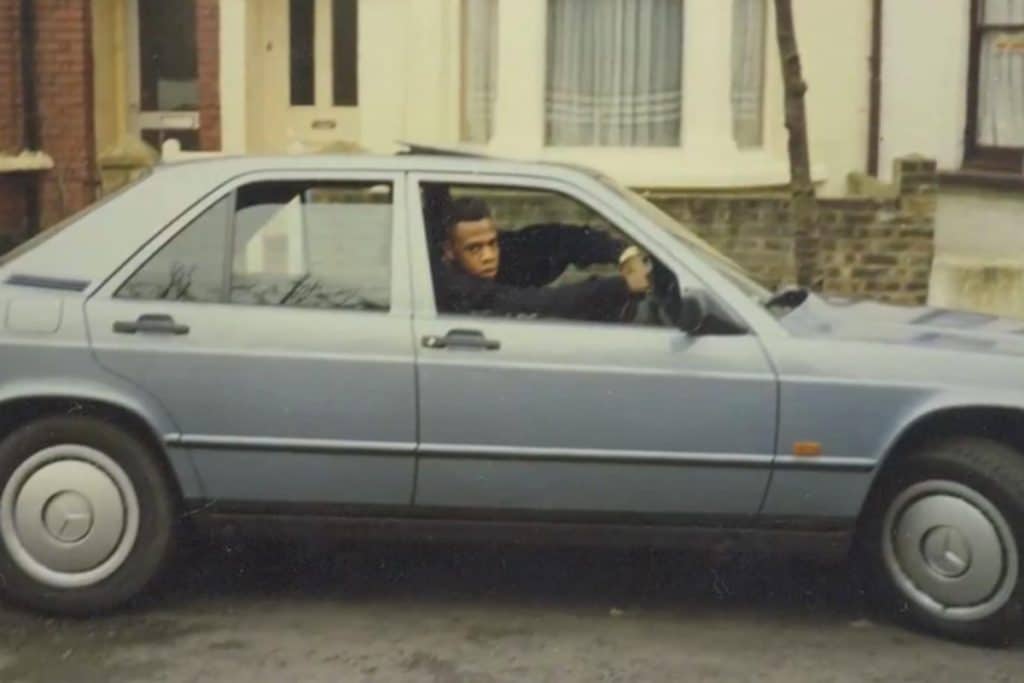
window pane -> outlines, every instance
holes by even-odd
[[[293,106],[313,105],[315,81],[314,72],[314,0],[290,0],[289,26],[290,32],[290,101]]]
[[[979,97],[977,116],[978,143],[985,146],[1024,148],[1024,30],[1016,31],[989,31],[982,36],[980,52]]]
[[[217,302],[222,300],[226,243],[226,232],[233,195],[228,195],[195,219],[169,242],[120,288],[116,295],[120,298],[151,300],[173,300],[203,302]]]
[[[463,117],[462,136],[465,141],[484,144],[490,140],[493,130],[493,114],[496,97],[498,53],[498,0],[463,0],[463,73],[462,96]]]
[[[1024,24],[1024,0],[984,0],[981,12],[981,22],[988,25],[997,24]]]
[[[387,310],[390,304],[390,250],[392,223],[391,188],[388,184],[360,185],[348,184],[260,183],[240,189],[236,214],[230,301],[236,303],[324,308]]]
[[[602,145],[667,146],[679,144],[682,100],[682,57],[683,17],[682,0],[548,0],[548,26],[546,106],[547,142],[556,145]]]
[[[732,73],[732,105],[734,138],[739,148],[759,147],[762,143],[762,120],[765,42],[765,0],[733,0]]]
[[[358,102],[358,66],[357,62],[358,20],[358,0],[333,0],[333,61],[334,105],[339,106],[356,106]]]
[[[179,0],[171,3],[166,0],[138,0],[140,72],[140,92],[142,109],[148,111],[195,110],[199,108],[198,74],[196,44],[195,0]]]

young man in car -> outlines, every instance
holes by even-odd
[[[534,225],[515,232],[500,232],[487,204],[477,198],[459,198],[449,204],[443,218],[442,264],[438,279],[439,309],[445,312],[592,320],[617,320],[632,298],[641,296],[650,289],[649,274],[638,248],[628,247],[597,230],[556,224]],[[546,288],[571,265],[582,267],[601,263],[617,263],[621,273],[617,276],[592,278],[579,283]]]

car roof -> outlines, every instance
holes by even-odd
[[[328,171],[341,170],[395,172],[434,172],[460,174],[506,174],[580,181],[582,176],[595,177],[595,173],[561,164],[508,160],[416,146],[396,155],[348,154],[326,154],[259,156],[213,156],[158,164],[138,182],[110,195],[41,237],[43,241],[12,252],[0,264],[0,282],[10,284],[33,284],[80,292],[91,291],[161,229],[231,179],[253,173],[285,171]]]
[[[568,178],[583,175],[594,177],[600,174],[593,170],[570,164],[536,160],[506,159],[469,152],[417,145],[397,154],[344,153],[334,154],[321,153],[296,155],[252,155],[236,156],[220,155],[163,162],[154,167],[154,173],[180,172],[208,174],[212,181],[216,176],[222,179],[248,173],[263,171],[297,171],[354,170],[394,172],[491,173],[537,175]]]
[[[154,167],[154,173],[172,173],[177,171],[207,174],[221,178],[261,171],[297,171],[352,170],[393,172],[492,173],[565,176],[586,173],[585,169],[547,162],[507,160],[484,157],[463,157],[416,154],[409,155],[317,154],[313,155],[242,156],[238,157],[220,156],[161,163]]]

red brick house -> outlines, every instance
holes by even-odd
[[[218,0],[187,0],[182,3],[147,0],[1,0],[0,5],[0,250],[80,209],[96,199],[100,189],[99,144],[109,144],[118,134],[103,129],[112,125],[107,120],[97,121],[96,111],[104,112],[104,103],[116,99],[108,68],[96,69],[96,58],[105,48],[116,47],[122,33],[115,28],[117,18],[129,5],[143,16],[142,27],[159,27],[193,56],[182,60],[189,73],[196,111],[189,134],[195,137],[193,149],[219,149],[220,133],[218,94]],[[187,26],[192,36],[182,36],[159,11],[169,6],[174,19]],[[139,130],[141,138],[159,145],[159,130]],[[140,46],[153,39],[151,35],[140,35]],[[154,46],[153,60],[160,59],[159,46]],[[145,72],[146,56],[143,49],[142,65]]]

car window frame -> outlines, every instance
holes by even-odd
[[[476,185],[483,187],[502,186],[557,193],[581,203],[645,249],[655,259],[672,272],[682,290],[699,289],[714,299],[719,306],[753,335],[758,332],[727,298],[721,296],[719,285],[711,285],[680,256],[681,246],[676,238],[646,224],[650,220],[634,208],[627,205],[621,208],[599,196],[610,191],[600,187],[598,192],[590,191],[586,184],[541,174],[510,173],[497,171],[470,174],[462,172],[418,170],[408,174],[406,189],[407,214],[413,285],[413,304],[416,316],[421,319],[473,319],[536,324],[539,320],[497,316],[464,316],[441,312],[437,309],[420,188],[423,183],[435,183],[465,186]],[[600,326],[605,329],[615,323],[601,323],[545,317],[542,322],[549,324]],[[669,330],[679,333],[675,328],[654,328],[639,326],[643,330]]]
[[[101,284],[90,297],[100,297],[115,301],[142,303],[149,301],[155,306],[170,304],[235,307],[240,306],[262,308],[270,311],[283,309],[321,313],[359,313],[377,316],[386,315],[405,317],[411,314],[411,285],[408,269],[402,266],[409,261],[406,210],[406,174],[401,171],[347,169],[341,170],[294,169],[248,171],[230,178],[212,188],[209,193],[155,233],[126,261]],[[388,311],[366,311],[357,309],[280,306],[234,302],[227,300],[216,302],[134,299],[117,297],[116,293],[160,251],[191,225],[193,221],[225,198],[231,197],[232,205],[225,238],[230,240],[233,233],[234,197],[240,187],[261,182],[387,183],[391,184],[390,305]],[[229,241],[226,245],[221,274],[224,283],[229,281],[232,262],[233,246]]]

